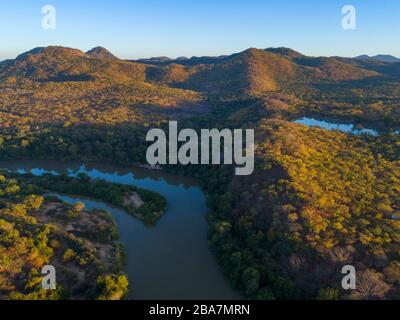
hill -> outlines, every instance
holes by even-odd
[[[36,48],[20,55],[14,60],[10,60],[0,65],[0,79],[12,80],[16,81],[21,80],[28,80],[40,82],[53,81],[51,82],[85,81],[103,79],[111,79],[118,82],[135,81],[145,81],[145,66],[138,64],[112,59],[101,49],[97,49],[88,54],[76,49],[54,46],[43,48]]]
[[[377,72],[369,70],[331,58],[320,58],[306,57],[292,50],[284,48],[260,50],[252,48],[243,52],[224,57],[208,58],[207,63],[203,61],[197,64],[187,65],[187,59],[183,63],[176,61],[155,71],[153,80],[157,82],[212,94],[229,95],[229,94],[257,96],[269,92],[284,89],[290,86],[309,84],[325,81],[335,82],[340,81],[351,81],[365,79],[380,76]]]
[[[87,55],[92,57],[95,58],[107,60],[119,60],[119,59],[106,49],[102,47],[98,46],[100,47],[96,47],[86,52]]]
[[[279,47],[281,48],[268,48],[264,50],[267,52],[269,52],[281,55],[291,59],[299,58],[305,56],[302,54],[292,49],[283,47]]]
[[[96,49],[89,54],[75,49],[54,46],[43,48],[37,48],[23,54],[14,59],[0,64],[0,108],[3,112],[1,118],[4,127],[13,126],[14,120],[9,122],[11,114],[20,119],[16,122],[20,125],[28,123],[48,125],[95,122],[112,124],[137,121],[164,118],[173,115],[177,117],[200,112],[206,112],[207,108],[203,98],[198,93],[153,83],[146,78],[151,66],[143,64],[115,59],[111,59],[103,49]]]
[[[360,66],[333,58],[307,57],[293,50],[285,48],[256,49],[252,48],[229,56],[191,58],[173,60],[165,57],[136,61],[124,61],[117,58],[104,48],[97,47],[85,53],[80,50],[54,46],[43,48],[36,48],[19,56],[14,60],[10,60],[0,64],[0,81],[14,82],[30,80],[36,82],[81,82],[105,80],[120,83],[140,82],[160,86],[164,86],[197,91],[205,94],[221,96],[228,95],[256,96],[290,87],[321,82],[355,81],[380,76],[377,72],[365,69]]]
[[[359,60],[376,61],[392,63],[400,62],[400,59],[394,56],[390,55],[384,55],[380,54],[375,56],[361,55],[356,57],[353,59]]]

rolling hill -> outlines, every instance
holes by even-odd
[[[369,61],[378,61],[382,62],[393,63],[400,62],[400,59],[394,56],[390,55],[385,55],[381,54],[379,55],[371,56],[365,55],[361,55],[354,58],[354,59],[358,60]]]
[[[98,46],[86,52],[86,55],[88,55],[94,58],[102,59],[107,60],[119,60],[119,59],[106,49],[102,47]]]
[[[360,80],[380,76],[377,72],[365,69],[361,66],[333,58],[317,57],[308,57],[288,48],[270,48],[265,50],[252,48],[229,56],[211,57],[194,57],[190,59],[151,59],[136,61],[128,61],[120,60],[102,47],[97,47],[85,53],[80,50],[55,46],[43,48],[36,48],[20,55],[14,60],[9,60],[0,64],[0,81],[17,82],[21,80],[28,80],[36,82],[75,82],[104,80],[119,83],[127,83],[138,82],[161,86],[192,90],[207,94],[223,96],[227,95],[258,96],[270,92],[281,90],[291,86],[311,84],[321,82],[335,82]]]
[[[145,81],[145,65],[112,59],[104,51],[97,49],[86,54],[80,50],[55,46],[43,48],[36,48],[20,55],[14,60],[10,60],[0,65],[0,79],[16,80],[25,79],[40,82],[45,82],[49,81],[54,82],[81,81],[86,81],[104,79],[109,79],[120,82],[129,81]]]
[[[369,70],[332,58],[322,58],[306,57],[295,51],[284,48],[260,50],[252,48],[227,57],[208,58],[208,63],[201,63],[188,66],[187,60],[170,62],[166,65],[157,67],[151,74],[151,80],[161,83],[198,91],[224,95],[235,94],[256,96],[268,92],[284,89],[290,85],[299,85],[310,84],[322,81],[329,81],[333,82],[359,80],[380,76],[377,72]]]

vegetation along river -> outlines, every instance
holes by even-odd
[[[125,269],[131,285],[129,299],[241,299],[240,295],[232,288],[219,267],[216,260],[208,246],[207,239],[207,229],[205,197],[203,193],[193,180],[168,174],[161,171],[152,171],[141,168],[131,168],[123,169],[113,166],[102,164],[94,164],[82,165],[78,163],[66,163],[47,161],[15,161],[0,163],[0,167],[13,170],[17,170],[21,173],[30,172],[36,175],[41,175],[47,172],[60,174],[67,173],[72,176],[82,172],[93,178],[99,178],[111,182],[132,185],[157,192],[164,196],[168,202],[168,210],[155,227],[149,227],[124,211],[110,206],[104,203],[81,197],[73,197],[58,195],[62,200],[71,203],[81,201],[89,208],[96,208],[103,209],[112,213],[118,225],[120,234],[120,240],[124,247],[127,259]]]

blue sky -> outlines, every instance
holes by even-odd
[[[309,55],[331,55],[354,56],[360,54],[372,54],[385,53],[400,56],[399,36],[400,32],[400,1],[396,0],[270,0],[249,0],[245,1],[231,0],[115,0],[111,1],[99,0],[43,0],[0,0],[0,59],[11,58],[34,47],[52,45],[62,45],[87,50],[98,45],[104,46],[121,58],[136,58],[165,55],[170,56],[217,55],[238,52],[250,47],[262,48],[283,46],[290,47]],[[47,4],[53,5],[57,11],[57,30],[43,30],[41,26],[41,8]],[[341,8],[348,4],[354,5],[357,10],[357,29],[345,31],[341,26],[342,13]]]

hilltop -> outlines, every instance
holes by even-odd
[[[102,59],[107,60],[119,60],[119,58],[118,58],[111,53],[111,52],[106,49],[102,47],[98,46],[86,52],[86,54],[94,58]]]
[[[227,56],[213,57],[199,57],[172,59],[165,57],[146,59],[135,61],[124,61],[117,58],[104,48],[97,47],[85,53],[80,50],[55,46],[43,48],[37,48],[22,54],[15,59],[0,64],[0,80],[17,81],[21,79],[42,82],[58,82],[107,80],[117,82],[138,82],[191,90],[216,95],[258,95],[268,92],[284,89],[291,85],[300,85],[316,83],[322,81],[332,82],[361,80],[379,76],[379,73],[334,58],[308,57],[288,48],[250,49]]]
[[[55,82],[78,81],[87,81],[101,79],[110,79],[121,82],[126,81],[140,81],[145,79],[145,67],[140,64],[130,63],[116,59],[110,59],[110,56],[100,49],[95,49],[89,53],[85,53],[79,50],[75,49],[56,46],[51,46],[44,48],[36,48],[20,55],[14,60],[10,60],[0,65],[0,79],[9,80],[14,79],[16,80],[27,79],[38,82],[50,81]]]
[[[365,55],[361,55],[354,58],[354,59],[368,61],[375,61],[391,63],[396,63],[400,62],[400,58],[398,58],[392,55],[384,55],[380,54],[380,55],[371,56]]]
[[[159,83],[214,94],[227,95],[231,94],[250,95],[260,95],[267,92],[277,91],[295,85],[313,84],[322,81],[328,81],[332,82],[361,80],[379,76],[377,72],[359,67],[349,63],[345,63],[334,58],[321,58],[307,57],[293,50],[285,48],[271,49],[258,49],[253,48],[228,56],[195,58],[179,60],[169,60],[163,64],[154,66],[150,79]]]

